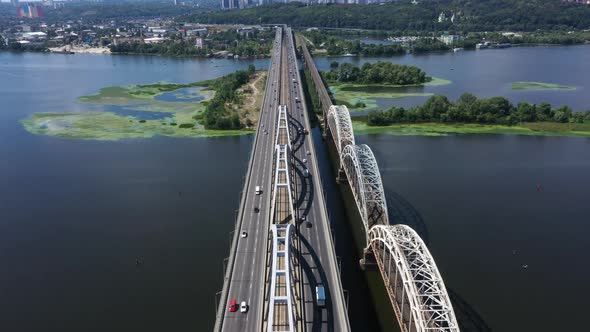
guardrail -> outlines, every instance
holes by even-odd
[[[216,316],[216,321],[214,327],[214,331],[218,332],[221,331],[229,289],[231,277],[235,263],[235,256],[239,238],[239,232],[234,231],[234,235],[230,251],[230,255],[228,259],[228,265],[225,272],[224,282],[221,294],[220,301],[218,305]],[[245,202],[251,178],[252,168],[254,161],[255,150],[258,143],[259,134],[258,129],[255,134],[255,138],[253,142],[247,172],[246,180],[244,184],[244,189],[241,194],[241,200],[235,225],[235,230],[239,230],[240,229],[243,218]],[[259,127],[262,120],[262,116],[264,111],[264,107],[268,105],[264,100],[261,106],[258,122]],[[267,75],[267,80],[265,89],[265,93],[270,90],[271,81]],[[277,31],[276,39],[282,40],[282,32],[280,28]],[[270,73],[273,62],[271,61],[268,73]]]

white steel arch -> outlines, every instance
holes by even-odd
[[[342,154],[342,164],[350,185],[366,231],[368,233],[372,226],[377,224],[388,225],[389,221],[385,196],[382,182],[378,166],[374,156],[369,146],[363,144],[361,145],[348,145],[344,147]]]
[[[266,332],[287,332],[285,331],[294,332],[296,328],[294,293],[291,288],[293,276],[293,270],[291,266],[293,259],[291,251],[294,225],[290,224],[271,224],[272,242],[271,281],[270,290],[268,318]]]
[[[444,283],[433,258],[423,241],[413,229],[405,225],[376,225],[371,228],[368,235],[371,247],[377,261],[388,292],[403,331],[417,331],[458,332],[459,328],[453,308]],[[401,288],[401,298],[395,298],[400,296],[398,288]],[[402,284],[398,285],[399,278]]]
[[[336,146],[338,150],[339,156],[342,156],[342,150],[348,145],[355,145],[355,140],[352,123],[349,112],[346,106],[342,105],[331,105],[327,114],[329,128],[331,132]]]

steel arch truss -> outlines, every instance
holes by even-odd
[[[385,196],[382,182],[378,166],[374,156],[369,146],[363,144],[361,145],[348,145],[344,147],[341,158],[343,167],[350,185],[365,228],[367,234],[373,225],[388,225],[389,223]]]
[[[294,292],[292,288],[294,276],[294,270],[292,267],[295,257],[292,253],[292,243],[294,235],[294,226],[290,224],[285,224],[281,225],[271,224],[272,242],[271,283],[270,287],[269,306],[266,332],[288,331],[294,332],[296,328],[296,309],[294,297]]]
[[[355,139],[350,114],[346,106],[340,105],[331,105],[327,113],[328,122],[328,126],[331,132],[336,146],[339,154],[341,157],[343,149],[348,145],[355,145]]]
[[[403,332],[421,332],[425,331],[452,332],[458,332],[459,328],[452,305],[442,278],[432,256],[424,243],[415,231],[408,226],[399,224],[394,226],[377,225],[371,228],[368,235],[372,251],[379,266],[388,293]]]

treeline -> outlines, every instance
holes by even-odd
[[[40,45],[36,44],[31,45],[29,44],[23,44],[13,41],[7,43],[9,44],[6,44],[5,40],[0,35],[0,50],[6,50],[20,52],[20,51],[41,52],[47,52],[49,51],[45,45],[43,44]]]
[[[254,33],[249,36],[242,36],[234,30],[213,34],[205,40],[205,44],[203,48],[198,48],[194,45],[194,41],[178,36],[171,36],[171,39],[161,43],[145,43],[141,41],[127,42],[121,42],[111,45],[110,49],[112,53],[135,54],[153,54],[169,56],[194,56],[203,57],[219,51],[225,51],[241,57],[248,57],[265,56],[269,54],[272,46],[273,37],[272,32]]]
[[[116,44],[111,44],[110,51],[114,53],[146,54],[153,54],[172,56],[205,56],[205,50],[196,48],[191,42],[185,41],[169,41],[162,43],[155,44],[140,42],[124,42]]]
[[[313,27],[356,28],[404,32],[411,31],[442,31],[446,30],[467,31],[521,31],[585,29],[590,27],[590,6],[579,5],[558,0],[480,0],[476,1],[454,0],[420,1],[416,6],[409,0],[402,0],[391,3],[368,5],[317,5],[307,6],[299,3],[281,4],[271,4],[243,10],[193,14],[178,19],[202,23],[272,24],[278,22],[284,23],[296,27]],[[442,11],[447,18],[438,23],[438,18]],[[449,19],[455,14],[453,21]]]
[[[365,63],[362,67],[358,67],[349,63],[345,63],[341,65],[333,61],[331,71],[322,73],[324,77],[327,81],[335,81],[345,83],[372,84],[381,84],[402,85],[421,84],[427,82],[429,78],[423,70],[415,66],[401,65],[388,62]]]
[[[444,96],[437,95],[430,97],[424,105],[408,109],[400,107],[393,107],[388,110],[372,111],[368,113],[367,123],[371,126],[382,126],[399,123],[435,122],[448,123],[473,123],[490,124],[513,125],[525,122],[552,122],[565,123],[569,122],[582,123],[590,123],[590,111],[584,112],[574,112],[567,106],[553,108],[549,103],[533,104],[522,102],[515,106],[503,97],[479,98],[466,92],[454,103],[450,101]]]
[[[228,103],[238,103],[240,96],[235,92],[238,88],[247,83],[250,77],[255,71],[255,67],[251,64],[247,70],[237,71],[214,81],[210,87],[215,91],[215,95],[208,103],[204,112],[197,119],[204,125],[206,129],[233,130],[241,129],[245,126],[241,121],[239,115],[232,109],[227,106]]]
[[[309,48],[316,49],[321,47],[326,49],[328,55],[335,56],[342,55],[346,53],[349,53],[357,55],[377,57],[378,56],[386,56],[401,55],[406,53],[406,50],[400,45],[385,45],[365,44],[358,40],[347,40],[343,38],[335,36],[332,36],[321,31],[313,30],[314,31],[305,32],[304,36],[314,44]]]
[[[171,2],[133,1],[113,1],[97,3],[90,3],[86,2],[76,3],[68,3],[67,6],[54,9],[48,7],[44,8],[45,20],[49,23],[54,23],[65,22],[69,20],[78,20],[82,18],[87,22],[101,22],[105,20],[114,20],[123,22],[139,18],[167,18],[199,12],[204,12],[205,10],[215,8],[216,1],[210,0],[202,1],[200,5],[188,3],[182,6],[176,6]]]

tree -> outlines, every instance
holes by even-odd
[[[557,109],[556,109],[554,114],[553,119],[556,122],[565,123],[569,121],[569,120],[572,115],[572,109],[567,106],[563,106]]]
[[[554,116],[552,108],[550,104],[545,102],[542,102],[536,109],[536,118],[540,121],[550,121],[552,120]]]
[[[451,104],[446,96],[436,95],[429,98],[424,105],[420,108],[421,110],[420,114],[423,120],[428,121],[441,121],[443,114],[446,114],[450,110]],[[446,115],[444,119],[447,119]]]
[[[517,107],[515,116],[518,121],[521,122],[534,122],[536,119],[537,112],[536,111],[536,107],[534,104],[530,104],[525,102],[520,102]]]

